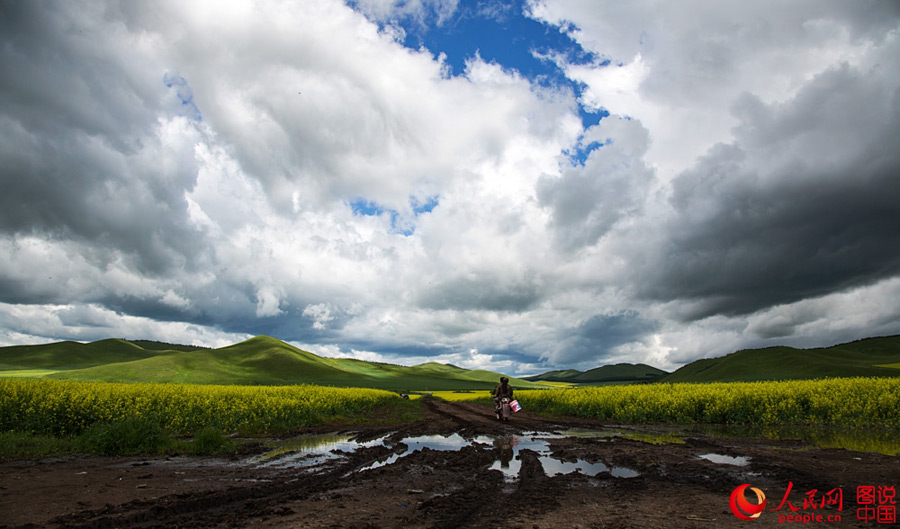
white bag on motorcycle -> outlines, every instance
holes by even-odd
[[[517,412],[521,410],[521,406],[519,404],[517,400],[514,400],[509,403],[510,407],[513,412]]]

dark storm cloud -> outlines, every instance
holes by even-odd
[[[556,365],[571,365],[581,362],[593,362],[600,366],[614,354],[614,349],[626,344],[642,341],[646,335],[653,332],[659,327],[658,323],[643,318],[635,311],[624,311],[619,313],[595,315],[571,329],[567,329],[559,338],[562,347],[558,353],[550,355],[550,361]]]
[[[444,310],[477,310],[522,312],[532,307],[540,300],[541,294],[539,286],[535,281],[510,279],[494,273],[449,279],[423,291],[418,304],[421,308]]]
[[[4,115],[22,124],[24,128],[32,132],[52,135],[63,129],[75,128],[91,136],[98,134],[120,148],[125,148],[132,137],[141,135],[146,122],[155,120],[155,109],[161,88],[148,82],[156,74],[143,71],[142,64],[128,61],[134,57],[109,48],[115,45],[114,39],[104,21],[105,10],[101,5],[85,4],[78,10],[66,10],[65,5],[48,2],[5,2],[0,6],[3,49],[1,57],[5,73],[0,80],[4,102]]]
[[[456,352],[455,350],[444,346],[425,344],[410,344],[374,342],[362,340],[356,340],[348,342],[342,342],[342,345],[346,345],[349,349],[353,349],[373,352],[379,354],[389,355],[397,358],[438,357]]]
[[[287,341],[315,344],[324,344],[341,343],[339,332],[342,322],[337,322],[335,326],[322,329],[317,329],[313,327],[310,320],[302,315],[302,311],[288,310],[277,315],[261,318],[250,318],[245,314],[237,314],[231,319],[215,318],[213,323],[230,332],[241,333],[252,335],[268,335]]]
[[[0,146],[0,178],[5,192],[0,196],[0,229],[7,235],[33,235],[54,240],[88,241],[92,247],[89,257],[99,269],[124,256],[136,270],[159,275],[174,266],[184,266],[201,248],[188,222],[184,192],[193,186],[196,170],[191,143],[173,149],[164,147],[166,137],[158,119],[168,92],[162,71],[118,52],[130,43],[100,29],[104,12],[95,5],[67,12],[63,5],[27,2],[4,2],[0,8],[0,67],[5,72],[0,81],[0,134],[5,139]]]
[[[900,140],[900,89],[888,82],[873,79],[867,73],[844,66],[822,74],[788,103],[768,105],[746,95],[734,109],[742,121],[733,144],[715,146],[693,168],[676,178],[671,202],[676,214],[666,229],[665,252],[644,271],[650,281],[641,288],[646,296],[658,299],[684,299],[698,302],[689,317],[704,317],[715,313],[733,315],[751,313],[764,308],[870,284],[900,274]]]

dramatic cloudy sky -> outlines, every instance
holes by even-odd
[[[672,369],[698,358],[766,345],[822,346],[900,330],[900,2],[860,0],[660,1],[537,0],[531,1],[379,0],[82,2],[1,1],[0,12],[0,345],[122,337],[221,346],[264,333],[320,354],[410,364],[434,360],[519,374],[626,361]]]

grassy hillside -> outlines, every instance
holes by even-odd
[[[491,389],[502,375],[485,371],[471,371],[450,365],[428,363],[411,367],[349,359],[324,358],[289,345],[274,338],[260,336],[231,346],[215,349],[170,345],[157,342],[129,342],[121,340],[106,340],[89,344],[65,342],[43,346],[0,348],[0,369],[10,370],[6,374],[19,373],[24,376],[45,375],[49,378],[86,381],[200,383],[207,384],[281,385],[302,383],[350,387],[367,387],[400,391],[429,390]],[[541,384],[512,378],[511,383],[518,388],[540,388]]]
[[[525,378],[532,381],[543,381],[564,382],[588,385],[597,385],[619,383],[635,383],[656,381],[669,374],[665,371],[643,364],[635,364],[621,363],[613,365],[606,365],[583,372],[576,370],[553,371],[539,375]]]
[[[160,343],[158,348],[146,348],[124,340],[116,339],[108,339],[85,344],[70,341],[39,345],[14,346],[0,348],[0,370],[32,370],[36,369],[47,370],[65,370],[91,367],[116,362],[139,360],[172,352],[172,349],[166,349]]]
[[[523,377],[527,380],[536,381],[549,381],[566,382],[579,375],[583,374],[582,371],[571,369],[566,370],[557,370],[551,371],[537,375],[527,377]]]
[[[148,340],[129,340],[128,342],[144,349],[152,351],[181,351],[185,352],[211,349],[207,347],[185,345],[173,344]]]
[[[866,339],[825,348],[799,349],[783,346],[760,349],[741,350],[723,357],[699,360],[680,368],[661,380],[665,382],[715,382],[806,379],[833,377],[877,376],[884,377],[900,376],[900,369],[895,368],[900,360],[900,336]]]

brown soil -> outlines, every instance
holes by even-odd
[[[767,512],[779,505],[790,482],[794,483],[788,501],[801,508],[807,491],[843,488],[843,508],[807,509],[798,513],[841,514],[842,522],[810,524],[814,527],[865,527],[856,517],[856,489],[857,485],[900,486],[900,458],[871,453],[818,449],[799,442],[688,436],[683,443],[654,444],[620,436],[583,437],[559,436],[547,440],[554,459],[571,462],[578,460],[636,471],[637,477],[617,477],[608,471],[591,476],[578,472],[547,476],[535,451],[520,449],[521,468],[516,479],[491,468],[515,440],[528,438],[528,432],[559,432],[573,428],[604,429],[598,422],[573,419],[543,419],[523,410],[506,423],[498,423],[486,408],[477,404],[428,400],[425,421],[397,429],[367,428],[353,432],[363,441],[389,435],[387,444],[358,449],[310,468],[292,468],[285,465],[262,466],[250,455],[228,459],[184,457],[160,458],[74,458],[0,464],[0,527],[113,527],[418,528],[559,528],[648,527],[693,528],[777,526],[779,514],[790,514],[787,504],[778,512]],[[483,435],[508,441],[476,443],[453,452],[423,448],[384,466],[364,471],[359,470],[407,448],[397,443],[405,437],[455,433],[470,440]],[[766,491],[768,509],[755,521],[740,521],[729,509],[729,494],[744,482]],[[698,457],[710,453],[751,458],[745,467],[712,462]]]

